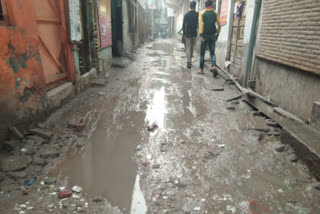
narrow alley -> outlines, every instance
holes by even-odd
[[[223,78],[213,79],[212,74],[207,71],[205,75],[196,74],[196,68],[190,70],[185,68],[183,47],[172,38],[148,43],[138,49],[135,55],[136,60],[126,68],[113,68],[105,88],[91,88],[80,95],[54,114],[40,126],[56,135],[47,147],[48,164],[43,171],[49,172],[49,179],[45,173],[39,177],[28,195],[21,196],[19,191],[13,191],[11,195],[0,193],[1,213],[16,213],[20,210],[30,213],[124,213],[132,214],[153,213],[317,213],[320,209],[319,198],[320,192],[309,186],[316,181],[304,164],[297,160],[290,147],[283,145],[276,133],[280,132],[280,127],[268,126],[266,117],[253,109],[242,100],[225,101],[240,95],[235,85],[227,83]],[[59,200],[56,195],[60,188],[69,188],[76,186],[83,188],[82,192],[70,198]],[[84,122],[87,128],[75,132],[68,124]],[[62,156],[57,158],[48,150],[60,147]],[[29,141],[27,146],[42,150],[41,146]],[[51,177],[57,177],[54,181],[49,182]],[[209,90],[213,88],[222,89],[217,91]],[[18,197],[15,201],[10,197]]]
[[[0,0],[0,214],[226,214],[320,214],[320,0],[77,0]]]

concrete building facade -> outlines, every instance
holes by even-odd
[[[320,100],[320,54],[319,49],[320,33],[320,19],[318,15],[320,12],[320,1],[304,0],[299,3],[294,3],[290,0],[286,1],[267,0],[263,1],[259,0],[247,0],[243,1],[233,0],[228,0],[228,13],[227,24],[223,25],[221,33],[216,45],[216,50],[217,62],[219,66],[224,68],[237,77],[243,86],[248,87],[248,82],[251,82],[250,86],[260,94],[278,104],[282,108],[304,120],[312,118],[312,112],[314,104]],[[220,13],[223,0],[217,2],[216,10]]]
[[[3,140],[7,133],[8,126],[19,123],[22,124],[43,113],[49,108],[52,92],[62,88],[69,91],[76,79],[72,50],[72,45],[68,37],[66,10],[66,2],[62,0],[57,1],[50,6],[48,1],[18,1],[0,0],[2,15],[0,21],[0,67],[1,71],[0,78],[0,116],[1,120],[0,131],[0,142]]]

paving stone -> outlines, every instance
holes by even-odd
[[[1,167],[3,171],[13,171],[22,170],[28,167],[30,164],[32,160],[31,157],[27,156],[11,156],[2,160]]]

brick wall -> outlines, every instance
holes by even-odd
[[[320,75],[320,4],[320,0],[302,0],[298,1],[292,0],[263,0],[262,22],[260,36],[258,47],[257,56],[266,59]]]

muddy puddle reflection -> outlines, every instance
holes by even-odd
[[[136,147],[141,140],[140,134],[137,131],[137,127],[142,127],[145,117],[145,113],[135,113],[134,118],[142,118],[142,120],[135,120],[136,123],[122,122],[126,118],[131,117],[128,113],[119,118],[120,120],[116,126],[111,126],[101,119],[96,130],[92,135],[91,139],[85,151],[78,155],[72,160],[67,161],[63,167],[61,174],[68,177],[69,185],[79,185],[83,187],[90,196],[104,196],[113,206],[117,206],[125,213],[130,213],[130,210],[144,210],[140,207],[143,205],[143,195],[139,194],[139,183],[139,177],[136,171],[137,169],[135,165],[130,159],[133,155]],[[134,209],[132,209],[132,202],[138,203],[135,201],[139,201],[139,206]],[[145,212],[134,212],[132,214]]]

